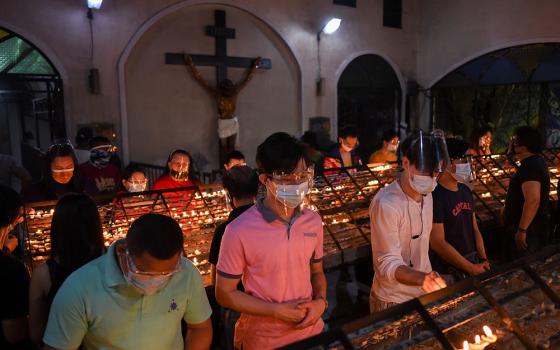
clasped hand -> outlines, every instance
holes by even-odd
[[[323,313],[325,308],[324,300],[318,299],[316,300],[304,300],[294,301],[276,304],[275,318],[288,322],[296,324],[294,328],[301,329],[306,328],[315,324],[319,319]]]

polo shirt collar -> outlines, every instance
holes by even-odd
[[[125,280],[121,269],[117,262],[116,255],[116,245],[124,242],[124,238],[115,242],[109,247],[108,252],[104,256],[104,260],[103,264],[105,272],[105,281],[109,287],[114,287],[120,285],[127,284],[126,280]]]
[[[285,223],[292,223],[296,221],[299,217],[303,215],[303,210],[301,210],[301,207],[297,207],[294,212],[294,215],[290,221],[291,222],[287,222],[267,207],[264,203],[264,198],[258,198],[255,205],[257,209],[268,224],[276,220],[281,221]]]

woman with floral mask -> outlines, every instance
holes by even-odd
[[[158,178],[153,185],[153,190],[160,190],[191,187],[200,184],[193,176],[192,169],[192,158],[187,151],[180,149],[176,149],[170,153],[167,161],[166,168],[163,175]],[[192,194],[194,190],[180,190],[182,191],[166,192],[163,194],[167,197],[180,197]]]
[[[323,253],[323,231],[321,218],[317,213],[301,205],[310,188],[313,176],[312,168],[308,167],[304,159],[304,146],[287,133],[275,133],[266,139],[257,149],[257,163],[260,170],[259,181],[266,189],[266,196],[226,226],[217,266],[216,295],[218,302],[223,306],[241,313],[235,328],[235,349],[268,349],[277,348],[320,333],[324,326],[321,316],[327,309],[326,284],[322,261]],[[245,291],[238,291],[237,286],[242,277]]]
[[[339,130],[338,145],[331,150],[325,157],[323,167],[324,169],[346,167],[357,167],[363,164],[356,150],[359,144],[358,139],[358,133],[356,128],[352,126],[347,126]]]
[[[51,144],[46,155],[45,167],[41,181],[24,189],[23,194],[25,202],[55,200],[61,198],[64,194],[72,192],[75,193],[82,193],[83,189],[73,148],[69,142]]]
[[[397,163],[397,150],[399,143],[399,138],[397,132],[392,129],[388,129],[383,133],[382,138],[382,147],[371,155],[368,162],[370,164],[383,163],[381,164],[390,163]]]
[[[402,160],[402,171],[394,182],[380,190],[372,200],[369,211],[370,216],[373,263],[375,273],[370,295],[370,312],[376,312],[419,296],[445,287],[446,283],[437,272],[432,271],[428,255],[433,210],[431,193],[436,186],[438,174],[444,171],[449,161],[443,133],[437,130],[429,134],[420,131],[411,135],[401,144]]]

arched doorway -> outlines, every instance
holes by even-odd
[[[58,72],[46,56],[30,42],[15,33],[0,27],[0,153],[9,154],[15,157],[36,176],[41,176],[37,172],[37,160],[29,150],[44,151],[55,139],[66,137],[65,125],[62,81]]]
[[[489,128],[494,130],[493,152],[504,152],[515,127],[523,125],[531,125],[540,128],[547,137],[547,147],[560,147],[560,43],[538,43],[505,48],[483,55],[464,64],[446,75],[432,87],[432,123],[436,127],[470,140],[472,134],[476,134],[477,130]]]
[[[388,129],[396,129],[400,123],[401,107],[401,89],[397,75],[389,63],[379,55],[371,54],[364,54],[351,61],[340,76],[337,87],[338,109],[338,130],[347,125],[354,125],[358,128],[360,141],[359,154],[365,161],[381,144],[381,134]]]

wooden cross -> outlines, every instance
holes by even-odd
[[[215,10],[215,25],[206,26],[206,35],[211,36],[215,38],[215,56],[210,55],[194,54],[191,55],[194,65],[203,66],[216,66],[216,75],[217,87],[223,80],[227,79],[227,67],[244,68],[250,68],[254,62],[256,58],[244,57],[233,57],[227,56],[227,39],[235,39],[235,29],[226,27],[226,15],[225,11],[219,10]],[[165,64],[180,65],[185,65],[185,55],[182,53],[165,53]],[[257,69],[271,69],[271,59],[262,58]]]

